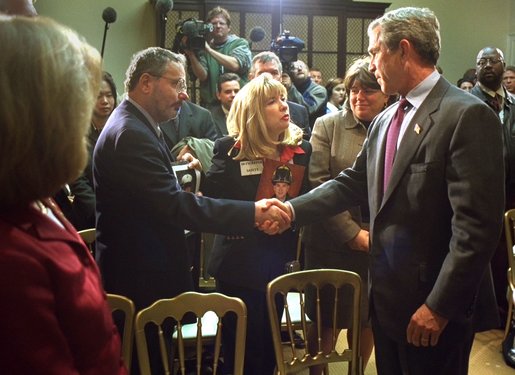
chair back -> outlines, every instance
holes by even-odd
[[[132,358],[133,342],[134,321],[135,315],[135,306],[132,300],[120,295],[112,294],[107,294],[107,300],[112,312],[121,311],[124,316],[123,334],[120,332],[122,339],[122,357],[129,373],[130,373],[131,362]]]
[[[512,323],[515,297],[515,252],[514,248],[515,230],[515,209],[506,210],[504,217],[505,243],[506,241],[508,265],[507,276],[508,286],[507,295],[508,309],[503,341],[507,336]]]
[[[167,344],[172,339],[164,337],[163,328],[163,322],[168,318],[172,318],[177,324],[177,337],[176,344],[178,348],[180,374],[186,374],[185,361],[185,339],[183,335],[183,325],[181,321],[187,313],[193,313],[196,318],[196,362],[197,374],[201,373],[203,361],[202,360],[203,348],[205,344],[202,333],[206,331],[201,325],[206,322],[201,318],[209,312],[214,312],[218,317],[215,338],[215,343],[212,366],[213,375],[217,373],[221,350],[222,328],[223,328],[222,319],[227,313],[234,313],[237,317],[234,362],[234,375],[243,375],[243,368],[245,349],[247,314],[246,306],[241,299],[227,296],[219,293],[204,294],[195,292],[186,292],[174,298],[158,300],[148,308],[142,310],[137,314],[135,326],[136,332],[136,343],[141,375],[151,375],[145,327],[148,323],[152,323],[158,327],[158,333],[161,359],[165,374],[175,373],[170,371],[171,366],[169,361],[172,356]]]
[[[278,374],[282,375],[296,373],[308,367],[316,365],[326,365],[333,362],[344,361],[349,362],[349,374],[355,375],[361,373],[361,362],[359,354],[360,330],[360,312],[361,280],[358,274],[349,271],[326,269],[318,269],[295,272],[282,275],[271,281],[267,288],[267,301]],[[336,325],[338,313],[338,300],[340,293],[334,293],[334,308],[331,315],[333,330],[332,345],[330,353],[323,353],[321,346],[321,321],[320,292],[323,287],[332,287],[336,292],[347,285],[352,288],[352,327],[353,333],[350,347],[338,352],[336,348],[338,332]],[[310,355],[307,331],[308,320],[305,314],[305,307],[304,292],[311,287],[316,299],[316,317],[312,324],[317,324],[318,338],[317,337],[318,346],[317,353]],[[288,348],[284,348],[281,338],[281,322],[278,314],[277,303],[283,303],[286,322],[291,341]],[[304,340],[304,349],[296,349],[294,344],[293,333],[300,326],[295,326],[290,312],[294,310],[300,310],[301,325],[300,323],[301,335]],[[299,292],[296,299],[286,298],[290,292]],[[290,306],[290,303],[295,303],[300,306]]]
[[[506,244],[507,248],[508,260],[508,268],[510,268],[515,276],[515,253],[513,248],[515,244],[514,242],[515,234],[515,209],[511,209],[506,211],[504,217],[504,224]]]
[[[86,229],[79,231],[78,232],[78,233],[81,237],[85,243],[93,257],[95,256],[95,248],[96,232],[96,228],[88,228],[90,229]]]

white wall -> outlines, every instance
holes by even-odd
[[[454,83],[462,76],[463,72],[469,68],[474,68],[477,54],[481,49],[487,46],[495,46],[504,51],[509,64],[515,64],[515,61],[510,61],[510,54],[508,43],[509,32],[515,32],[515,24],[510,23],[514,17],[515,0],[390,0],[391,5],[386,11],[406,6],[427,7],[434,11],[440,22],[442,42],[442,49],[439,64],[442,68],[445,77]],[[374,2],[371,0],[360,0],[364,2]]]
[[[111,24],[107,34],[104,55],[104,69],[112,74],[115,80],[119,94],[123,93],[123,84],[125,73],[132,55],[139,50],[155,45],[156,37],[155,31],[156,27],[154,9],[148,0],[40,0],[34,3],[39,15],[48,16],[72,28],[85,37],[88,42],[100,51],[101,49],[105,23],[102,18],[102,13],[107,6],[115,9],[117,14],[117,20]]]

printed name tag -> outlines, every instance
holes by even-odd
[[[241,177],[242,176],[258,175],[262,173],[263,169],[263,161],[261,160],[256,160],[254,161],[244,161],[240,162]]]

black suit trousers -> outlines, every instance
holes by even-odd
[[[375,344],[375,356],[378,375],[468,375],[469,357],[474,337],[472,323],[459,323],[450,321],[440,336],[437,346],[433,347],[418,347],[405,343],[398,343],[385,334],[372,311],[372,326]]]

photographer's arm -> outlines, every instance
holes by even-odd
[[[221,53],[211,48],[209,44],[206,41],[206,46],[205,48],[206,52],[210,54],[219,64],[223,66],[227,69],[231,71],[231,72],[238,73],[240,69],[239,61],[234,57],[227,55]]]
[[[199,60],[194,51],[190,50],[185,50],[185,55],[187,56],[190,63],[191,68],[196,77],[202,82],[206,80],[208,76],[207,72],[201,64]]]

